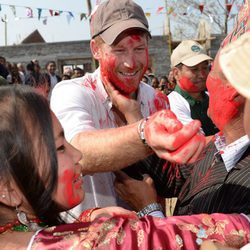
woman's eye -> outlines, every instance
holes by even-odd
[[[64,152],[65,148],[65,147],[66,146],[62,145],[56,149],[58,150],[56,151],[63,152]]]

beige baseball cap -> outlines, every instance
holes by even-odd
[[[174,49],[171,55],[171,67],[174,67],[181,63],[187,66],[191,67],[196,65],[204,61],[208,60],[212,60],[212,58],[207,55],[205,50],[204,49],[198,42],[191,40],[184,40]]]
[[[140,29],[148,32],[150,38],[151,37],[150,33],[148,29],[149,28],[147,19],[142,8],[132,0],[108,0],[100,4],[92,14],[91,17],[90,30],[91,28],[91,37],[93,38],[100,35],[103,40],[109,45],[113,44],[116,38],[124,31],[130,29]]]
[[[250,54],[250,33],[248,32],[239,37],[239,38],[223,48],[220,52],[219,57],[219,62],[223,72],[228,80],[235,89],[242,95],[250,99],[250,60],[249,62]]]

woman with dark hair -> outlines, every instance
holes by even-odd
[[[43,73],[32,71],[30,71],[26,78],[25,84],[30,86],[34,87],[37,92],[42,95],[48,99],[51,87],[50,77],[47,73]]]
[[[84,198],[84,191],[82,187],[82,175],[84,168],[78,163],[83,156],[65,140],[62,127],[54,114],[50,111],[47,100],[27,86],[8,86],[0,88],[0,141],[1,145],[0,158],[0,249],[149,249],[198,249],[204,239],[210,239],[239,248],[248,242],[250,238],[250,227],[246,215],[225,215],[221,214],[184,216],[180,217],[156,218],[148,215],[139,220],[135,213],[121,208],[115,208],[93,209],[84,211],[75,223],[65,224],[60,216],[60,212],[65,211],[79,204]]]

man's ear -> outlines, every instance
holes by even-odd
[[[4,182],[1,179],[0,181],[0,203],[4,204],[5,205],[10,207],[14,207],[14,208],[19,206],[22,202],[22,197],[20,194],[20,192],[17,192],[12,186],[11,188],[11,184]]]
[[[181,74],[180,69],[179,69],[176,67],[175,66],[172,70],[174,79],[177,81],[179,81],[181,78]]]
[[[100,54],[100,50],[101,50],[100,44],[97,44],[96,40],[92,39],[90,42],[90,46],[92,54],[94,58],[94,59],[99,60],[101,56]]]

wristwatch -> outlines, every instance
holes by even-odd
[[[161,211],[163,214],[163,209],[161,205],[162,204],[156,203],[152,203],[148,205],[138,212],[137,211],[137,216],[140,218],[144,217],[146,215],[150,214],[152,212],[157,211]]]

